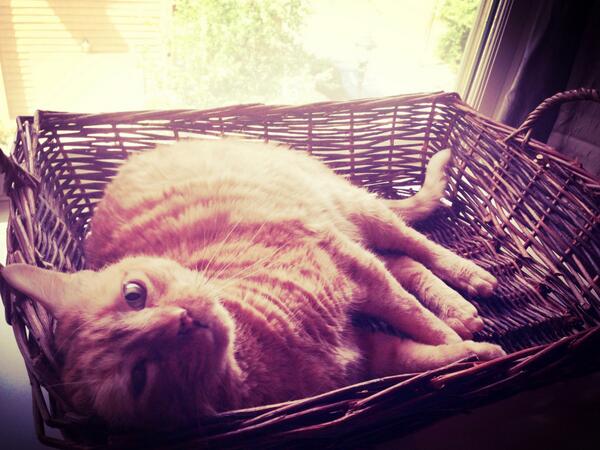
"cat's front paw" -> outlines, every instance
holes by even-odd
[[[432,306],[437,312],[438,316],[463,339],[471,339],[474,334],[480,331],[484,328],[484,321],[479,315],[477,309],[457,292],[443,284],[442,285],[444,289],[436,293]],[[432,288],[428,290],[432,293]]]
[[[470,274],[468,282],[467,290],[470,294],[484,297],[488,297],[492,295],[498,283],[496,278],[489,272],[473,263],[474,268]]]
[[[490,360],[501,357],[506,356],[506,352],[498,345],[484,342],[464,341],[470,351],[475,355],[476,355],[479,360],[484,361]]]
[[[484,321],[477,315],[465,318],[449,317],[444,318],[444,320],[453,330],[457,332],[460,337],[464,339],[468,339],[472,337],[476,333],[480,331],[484,328]]]
[[[473,262],[458,256],[454,255],[452,257],[441,259],[437,261],[437,268],[436,272],[449,283],[473,296],[490,297],[493,293],[498,283],[496,278],[490,273]]]

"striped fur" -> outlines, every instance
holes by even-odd
[[[308,396],[376,375],[434,367],[473,353],[487,359],[503,353],[497,346],[461,340],[483,325],[474,308],[458,295],[452,307],[441,306],[447,288],[440,280],[433,294],[419,282],[420,273],[437,274],[456,286],[483,295],[490,293],[496,281],[486,271],[430,242],[406,225],[398,216],[418,220],[435,207],[444,189],[443,169],[449,155],[439,156],[422,194],[406,202],[387,203],[335,175],[322,164],[298,152],[267,144],[230,140],[186,142],[137,155],[124,165],[97,207],[85,245],[89,270],[67,275],[50,275],[24,268],[7,268],[6,278],[18,287],[22,277],[52,278],[52,287],[41,293],[29,288],[29,294],[45,303],[58,318],[57,347],[65,354],[64,380],[67,393],[77,408],[98,414],[114,427],[184,425],[214,412]],[[369,336],[352,328],[348,318],[354,310],[381,317],[408,335],[406,339],[377,334]],[[402,286],[370,249],[402,250],[408,257],[386,261],[407,287],[434,299],[425,307]],[[149,292],[144,310],[132,310],[123,299],[122,286],[133,279],[144,284]],[[420,260],[432,273],[409,257]]]

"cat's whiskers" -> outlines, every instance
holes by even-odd
[[[268,255],[255,261],[254,263],[249,266],[242,269],[235,274],[229,277],[229,281],[220,286],[220,287],[212,292],[213,295],[218,297],[223,291],[238,282],[248,278],[259,272],[261,269],[265,269],[270,268],[268,264],[264,266],[258,266],[265,261],[272,259],[279,251],[283,250],[284,246],[281,246],[277,248],[276,247],[275,251]],[[257,269],[247,274],[242,277],[239,276],[247,271],[251,270],[253,268]]]
[[[264,257],[257,260],[249,266],[246,267],[240,270],[236,273],[230,276],[228,276],[229,282],[221,286],[224,288],[229,287],[233,283],[247,278],[255,274],[262,269],[268,269],[269,265],[262,266],[261,264],[267,260],[271,259],[276,253],[282,249],[282,246],[270,254]],[[251,272],[246,274],[243,277],[239,276],[252,269],[256,269]]]
[[[276,248],[274,252],[258,260],[251,265],[237,272],[233,277],[234,279],[239,280],[245,279],[253,275],[258,272],[261,268],[267,269],[270,265],[268,264],[263,267],[256,267],[256,270],[250,273],[245,275],[244,277],[240,277],[240,275],[249,270],[260,264],[266,260],[270,260],[279,252],[285,247],[281,246]]]
[[[259,234],[262,230],[266,223],[267,222],[263,222],[258,228],[255,232],[253,236],[249,239],[247,244],[245,248],[236,253],[236,254],[227,265],[220,270],[218,272],[207,278],[207,281],[215,278],[219,278],[233,263],[238,260],[236,258],[247,252],[255,243],[254,240]]]
[[[211,258],[208,262],[204,270],[206,272],[204,273],[209,273],[209,269],[211,265],[214,261],[217,256],[221,251],[231,235],[237,228],[240,224],[243,218],[241,216],[240,218],[234,225],[230,230],[225,237],[221,242],[218,248],[213,254]]]

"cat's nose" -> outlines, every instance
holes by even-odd
[[[180,333],[184,332],[187,330],[191,329],[193,325],[193,320],[188,311],[184,309],[183,309],[180,314],[179,318],[180,322]]]
[[[180,325],[178,334],[185,334],[197,328],[208,328],[208,326],[192,317],[187,309],[182,309],[179,316],[179,321]]]

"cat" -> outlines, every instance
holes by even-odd
[[[306,397],[373,377],[432,369],[474,354],[484,360],[505,355],[500,346],[468,339],[484,325],[475,308],[441,280],[477,296],[491,296],[497,282],[486,270],[434,243],[405,223],[424,218],[438,205],[446,184],[444,170],[450,159],[449,149],[436,153],[429,164],[423,189],[407,200],[383,200],[344,179],[309,155],[272,144],[228,138],[217,140],[184,141],[134,155],[121,168],[96,207],[84,245],[88,270],[67,274],[21,264],[8,265],[1,273],[8,283],[51,311],[57,320],[55,343],[65,360],[61,375],[67,397],[76,410],[101,417],[112,429],[174,427],[198,423],[202,418],[222,411]],[[356,311],[381,318],[405,334],[405,338],[354,328],[349,316]]]

